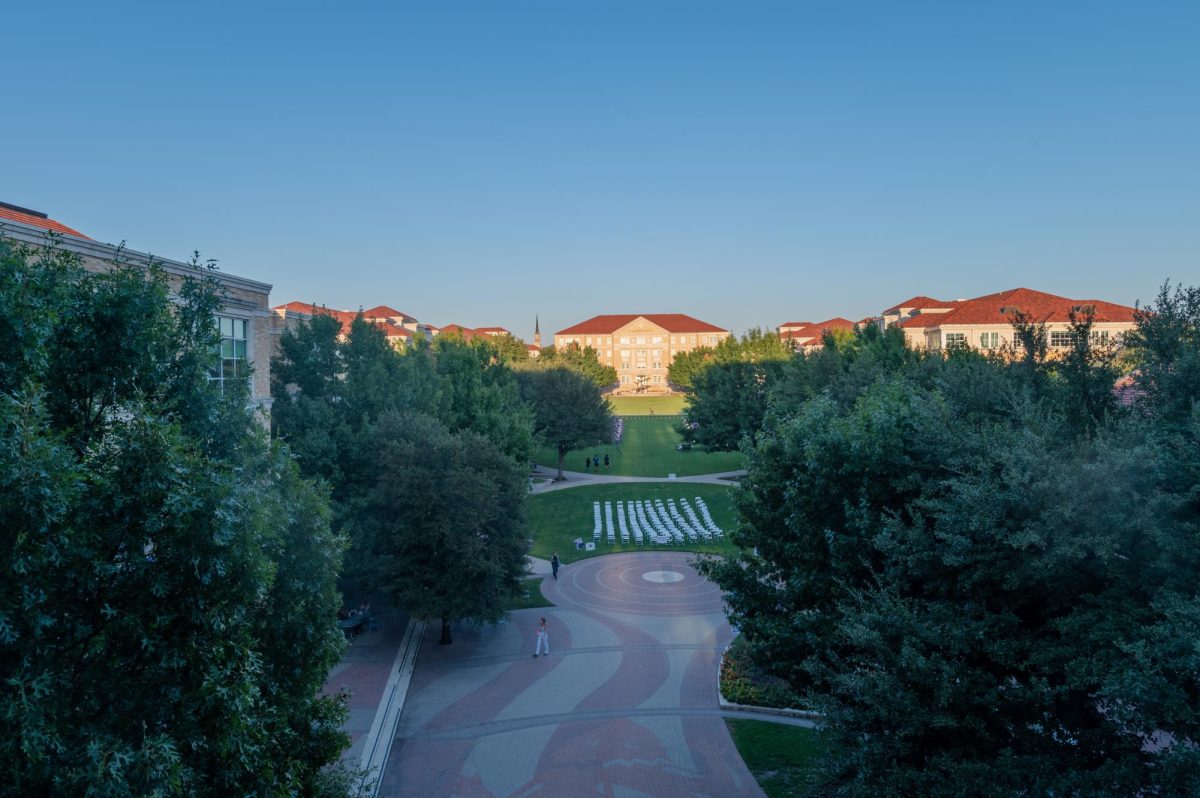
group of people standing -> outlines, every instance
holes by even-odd
[[[589,472],[594,469],[598,474],[600,469],[601,457],[597,454],[589,457],[585,457],[585,472]],[[607,472],[610,466],[610,455],[604,454],[603,461],[604,468]]]

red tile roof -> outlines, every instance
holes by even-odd
[[[922,309],[931,308],[946,308],[955,306],[956,302],[950,301],[943,301],[925,296],[915,296],[884,311],[882,315],[890,315],[898,312],[902,308]]]
[[[89,237],[63,224],[35,211],[31,211],[4,203],[0,203],[0,223],[6,220],[19,222],[59,233],[73,236],[90,240]]]
[[[937,313],[926,313],[912,316],[900,322],[896,326],[903,328],[915,328],[936,327],[946,319],[949,314]]]
[[[779,326],[778,329],[782,330],[788,328],[803,328],[811,325],[812,323],[808,321],[798,321],[794,322],[787,322]]]
[[[377,327],[381,329],[388,338],[408,338],[414,334],[408,329],[398,325],[380,321],[374,321]]]
[[[1023,288],[1018,288],[965,301],[949,313],[930,315],[936,321],[919,326],[970,325],[993,324],[1010,324],[1011,312],[1019,310],[1030,315],[1033,321],[1041,323],[1069,321],[1072,309],[1090,305],[1094,310],[1094,321],[1099,322],[1134,322],[1135,308],[1097,300],[1077,300]]]
[[[573,326],[558,331],[556,335],[595,334],[610,334],[638,318],[643,318],[671,333],[728,332],[724,329],[683,314],[614,314],[612,315],[599,315]]]
[[[357,314],[301,302],[290,302],[282,305],[276,306],[272,310],[286,310],[311,316],[320,315],[330,316],[338,320],[341,325],[341,334],[345,335],[349,333],[351,325]]]
[[[459,335],[468,341],[480,334],[475,330],[471,328],[467,328],[461,325],[452,323],[444,326],[439,329],[439,334],[444,335]]]
[[[789,338],[813,338],[820,337],[825,330],[847,330],[854,331],[856,323],[845,318],[837,317],[820,322],[807,324],[799,329],[786,331],[783,335]]]
[[[510,331],[502,327],[494,326],[492,327],[482,327],[474,328],[474,331],[478,333],[490,334],[511,335]]]
[[[381,305],[362,312],[366,319],[402,317],[408,319],[417,320],[413,317],[389,306]]]

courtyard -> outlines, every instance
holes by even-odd
[[[541,588],[554,607],[515,611],[500,625],[461,630],[452,646],[437,646],[436,629],[427,629],[381,786],[382,796],[465,796],[469,797],[607,795],[650,796],[764,796],[734,745],[718,703],[715,675],[721,653],[734,634],[723,614],[719,590],[696,573],[686,552],[651,550],[589,559],[563,568],[558,582],[547,576]],[[540,618],[546,617],[551,654],[533,658],[535,632]]]

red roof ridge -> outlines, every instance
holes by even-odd
[[[85,239],[92,240],[87,236],[43,214],[6,203],[0,203],[0,223],[6,220],[22,223],[58,233]]]
[[[639,318],[643,318],[669,332],[678,333],[709,332],[729,332],[724,329],[684,314],[604,314],[598,315],[572,326],[558,331],[555,335],[588,334],[609,334]]]

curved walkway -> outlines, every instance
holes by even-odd
[[[427,631],[381,786],[381,796],[496,798],[535,796],[764,796],[731,742],[718,705],[715,673],[721,652],[732,636],[718,589],[688,566],[691,555],[681,552],[652,551],[595,557],[564,568],[558,582],[546,578],[542,591],[557,607],[513,612],[509,623],[460,633],[452,646],[438,646],[436,624]],[[534,634],[539,616],[546,616],[553,654],[533,659]]]
[[[569,471],[564,470],[564,480],[559,482],[552,481],[534,485],[532,493],[535,495],[546,492],[577,487],[622,483],[655,482],[719,484],[729,486],[734,485],[736,479],[746,474],[745,469],[739,470],[672,478],[633,476],[621,476]],[[540,477],[553,479],[557,470],[540,467]]]

